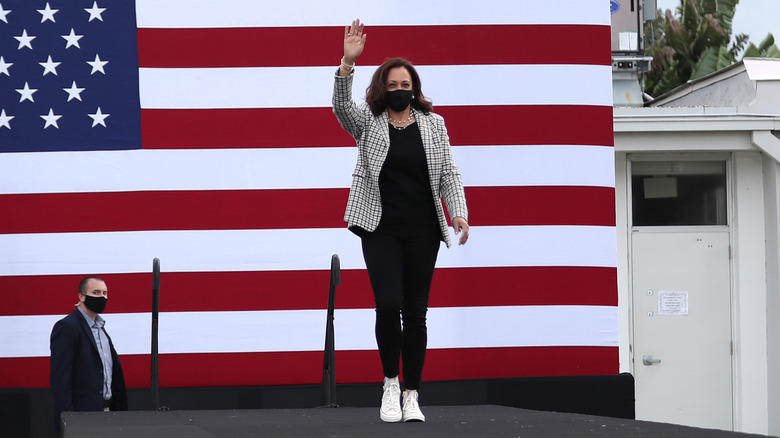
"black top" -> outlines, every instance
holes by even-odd
[[[388,154],[379,176],[379,185],[383,209],[382,222],[386,223],[390,220],[408,222],[428,222],[436,216],[426,157],[418,124],[414,122],[401,130],[389,125],[390,143]]]

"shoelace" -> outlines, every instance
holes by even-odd
[[[417,409],[417,397],[416,397],[410,393],[408,396],[404,397],[404,406],[405,408],[408,402],[409,405],[409,409]]]
[[[400,388],[394,383],[392,383],[385,389],[383,397],[390,397],[390,400],[387,401],[390,406],[395,407],[400,405],[399,398],[400,392]]]

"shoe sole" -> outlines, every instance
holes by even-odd
[[[400,414],[397,416],[393,416],[385,415],[380,412],[380,419],[385,422],[399,422],[403,419],[402,414]]]
[[[423,415],[422,417],[418,417],[406,418],[403,419],[403,422],[425,422],[425,418]]]

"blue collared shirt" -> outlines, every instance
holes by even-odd
[[[112,398],[112,393],[111,389],[112,379],[113,361],[110,347],[107,335],[104,329],[105,321],[98,314],[94,321],[89,317],[83,309],[79,306],[78,308],[81,313],[90,327],[97,346],[99,351],[103,366],[103,399],[108,400]]]

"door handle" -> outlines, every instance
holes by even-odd
[[[651,354],[647,356],[643,356],[643,364],[647,366],[651,366],[655,364],[661,363],[661,359],[654,359]]]

